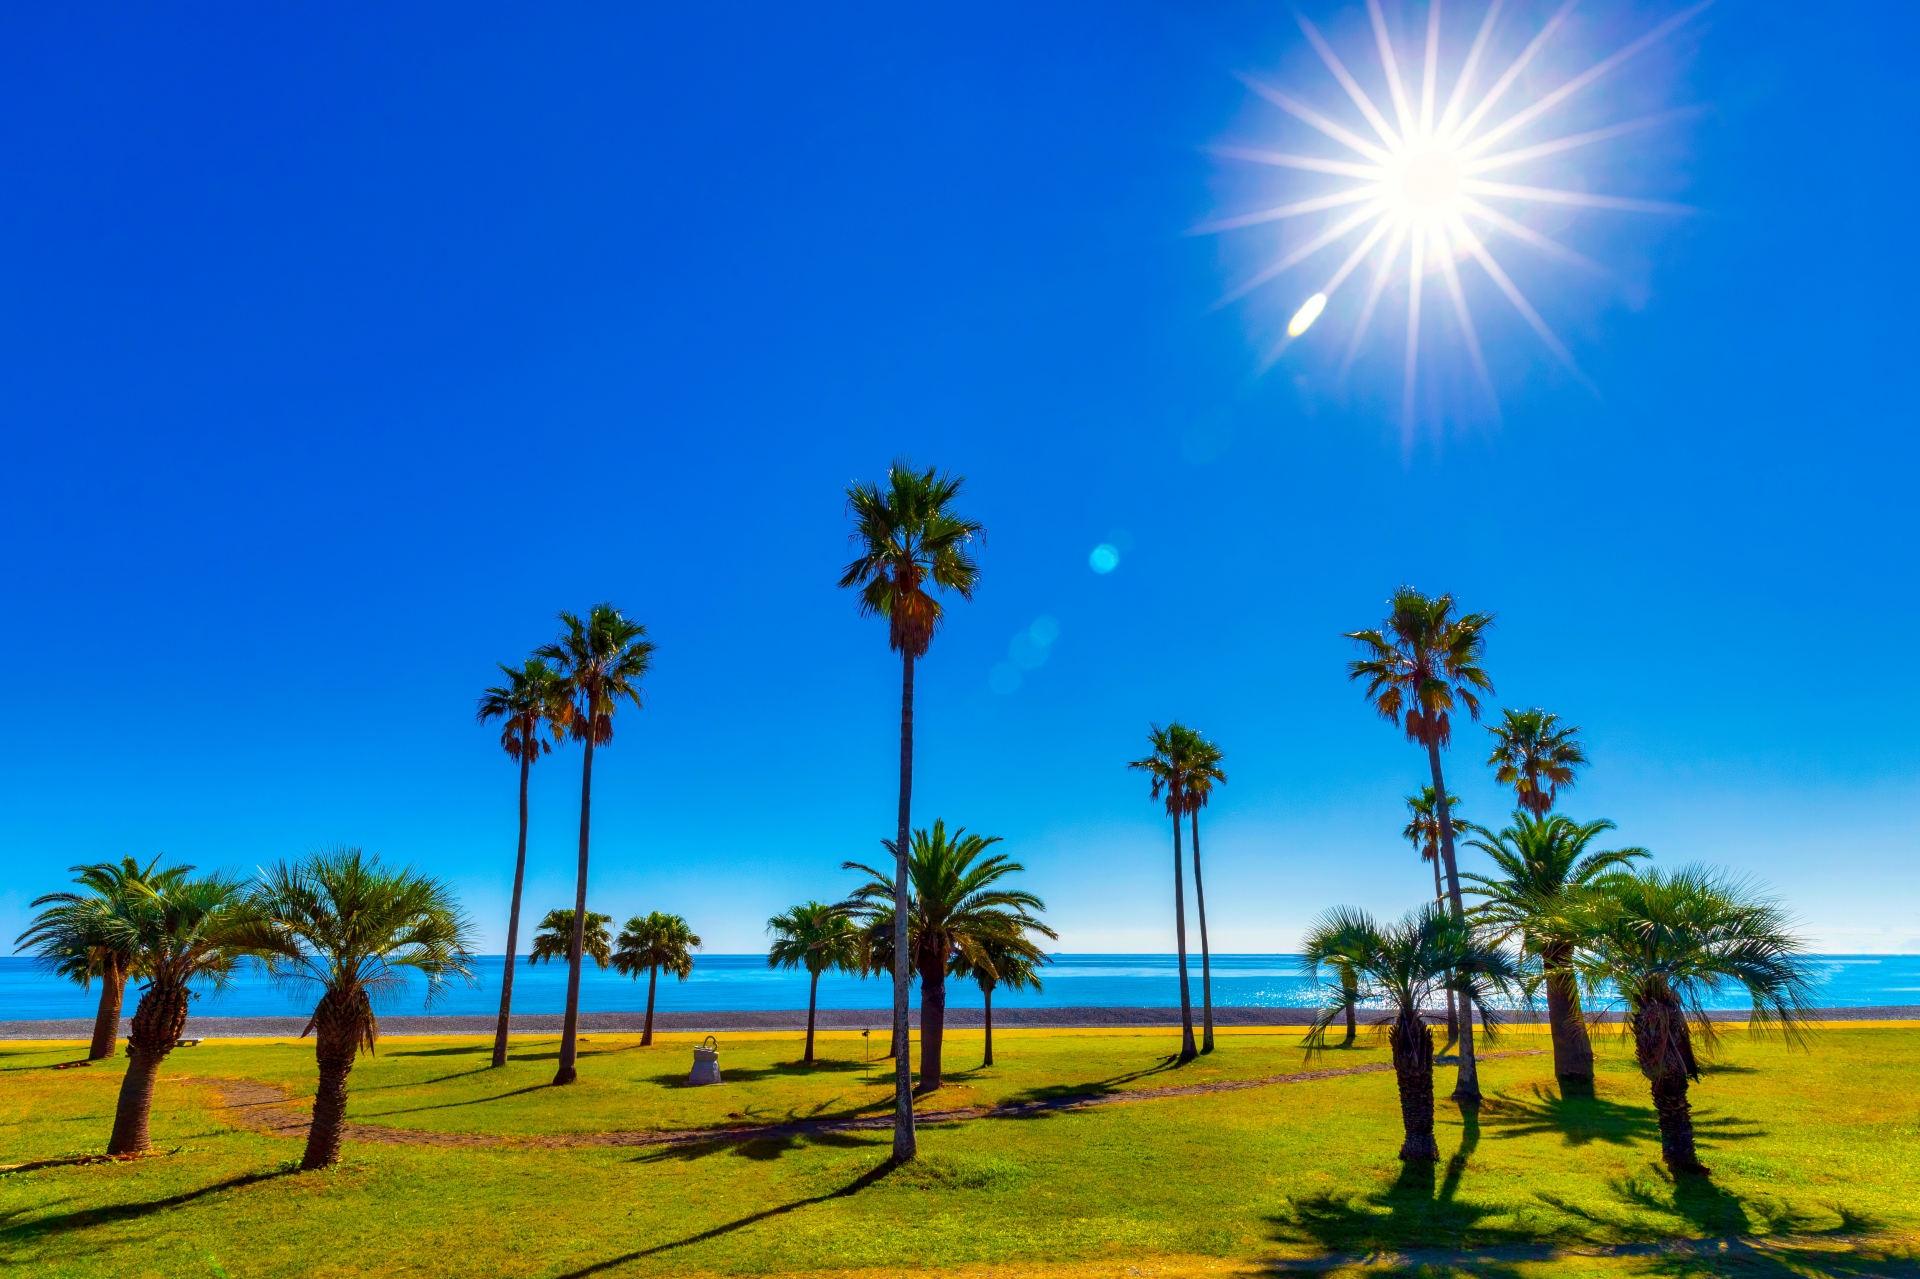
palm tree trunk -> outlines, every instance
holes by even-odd
[[[1639,1066],[1650,1083],[1661,1134],[1663,1160],[1673,1174],[1704,1175],[1708,1170],[1698,1162],[1688,1096],[1689,1080],[1699,1073],[1685,1016],[1678,1002],[1669,998],[1648,1000],[1632,1010],[1631,1023]]]
[[[568,1084],[576,1081],[577,1037],[579,1009],[579,991],[582,971],[589,855],[591,779],[595,737],[597,733],[597,715],[590,715],[584,750],[575,909],[569,955],[569,974],[558,1069],[554,1080],[555,1085]]]
[[[1459,1034],[1459,1027],[1455,995],[1449,974],[1449,983],[1446,990],[1447,1026],[1447,1041],[1449,1045],[1457,1041]],[[1444,903],[1446,899],[1441,880],[1440,860],[1437,854],[1432,860],[1435,884],[1435,904]]]
[[[1210,954],[1202,877],[1198,817],[1198,808],[1190,813],[1191,825],[1192,855],[1194,870],[1197,912],[1201,938],[1202,959],[1203,1027],[1202,1053],[1210,1053],[1214,1048],[1214,1027],[1210,988]]]
[[[922,1032],[920,1093],[925,1094],[938,1090],[942,1085],[942,1058],[945,1002],[945,956],[941,955],[926,962],[922,968],[921,1028]]]
[[[347,1100],[347,1079],[354,1063],[357,1044],[351,1036],[322,1029],[318,1033],[316,1049],[319,1076],[308,1140],[301,1164],[302,1171],[326,1167],[338,1161],[344,1129]]]
[[[814,969],[811,973],[807,1029],[803,1065],[811,1067],[814,1060],[816,1012],[817,1006],[817,988],[820,972]]]
[[[1434,1131],[1433,1052],[1430,1033],[1417,1008],[1402,1008],[1390,1035],[1405,1137],[1399,1156],[1404,1162],[1436,1162],[1439,1153]]]
[[[649,985],[647,1006],[643,1028],[642,1047],[651,1046],[653,1039],[653,1026],[658,966],[649,967]]]
[[[522,902],[528,826],[528,789],[531,753],[523,750],[521,761],[519,793],[519,828],[516,864],[513,883],[501,1000],[491,1065],[497,1069],[506,1065],[511,1007],[511,1000],[517,952],[517,934]]]
[[[1351,1046],[1357,1038],[1357,1018],[1356,1007],[1358,995],[1357,976],[1348,970],[1341,973],[1345,1010],[1345,1039],[1342,1046]]]
[[[992,986],[983,988],[984,1004],[985,1048],[982,1066],[986,1068],[994,1065],[993,1044],[992,1009],[991,1005]]]
[[[1195,1042],[1187,961],[1186,931],[1181,841],[1181,827],[1178,797],[1176,792],[1169,801],[1172,811],[1176,914],[1176,935],[1178,959],[1179,988],[1182,1014],[1182,1045],[1179,1056],[1180,1063],[1191,1061],[1198,1055]]]
[[[109,952],[101,964],[102,990],[87,1060],[94,1061],[108,1058],[113,1055],[119,1032],[126,982],[126,971],[119,956]]]
[[[155,1080],[159,1066],[175,1045],[187,1019],[188,995],[185,986],[156,979],[138,1002],[128,1040],[129,1064],[120,1089],[108,1154],[138,1153],[150,1149],[150,1118]]]
[[[910,648],[902,654],[903,664],[901,714],[900,775],[895,854],[894,929],[894,1017],[895,1109],[893,1158],[896,1163],[909,1161],[916,1155],[911,1064],[909,1057],[909,1003],[908,882],[913,749],[914,656]]]
[[[1542,957],[1546,975],[1548,1016],[1553,1049],[1556,1076],[1579,1087],[1591,1088],[1593,1071],[1593,1052],[1581,1010],[1577,987],[1570,963],[1572,947],[1564,943],[1544,948]]]
[[[1455,857],[1453,829],[1437,741],[1428,741],[1427,746],[1436,799],[1435,804],[1441,835],[1441,853],[1444,863],[1449,901],[1454,920],[1464,922],[1465,916]],[[1457,1102],[1476,1103],[1482,1099],[1478,1082],[1471,1006],[1463,997],[1459,1007],[1458,1072],[1452,1099]]]

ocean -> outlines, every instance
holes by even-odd
[[[1044,970],[1042,991],[996,991],[995,1007],[1170,1007],[1179,1004],[1175,956],[1060,954]],[[689,981],[660,980],[657,1009],[680,1011],[804,1009],[807,1003],[807,974],[769,969],[762,955],[698,955]],[[1816,957],[1820,976],[1818,1003],[1829,1008],[1920,1004],[1920,955],[1825,955]],[[1213,1002],[1220,1006],[1300,1007],[1320,1002],[1314,986],[1297,972],[1295,956],[1283,954],[1213,955]],[[50,977],[24,957],[0,957],[0,1020],[92,1017],[97,1007],[98,987],[90,995],[75,984]],[[193,1009],[200,1016],[301,1016],[311,1010],[311,996],[283,990],[250,966],[224,989],[201,991]],[[476,964],[474,985],[456,984],[433,1004],[432,1012],[465,1015],[497,1013],[503,956],[482,956]],[[591,1012],[644,1011],[647,982],[630,980],[588,963],[582,981],[582,1009]],[[566,968],[560,964],[527,965],[523,958],[515,980],[514,1010],[525,1013],[564,1012]],[[825,1008],[883,1008],[890,1003],[887,983],[830,973],[820,979],[819,1002]],[[392,1014],[424,1012],[423,985],[419,983],[383,1003],[380,1011]],[[948,982],[949,1006],[979,1008],[983,1000],[971,982]],[[1737,988],[1722,992],[1713,1007],[1744,1007]],[[1198,956],[1188,963],[1194,1002],[1200,1001]],[[138,989],[130,990],[124,1010],[131,1016]]]

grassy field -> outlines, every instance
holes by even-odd
[[[0,1262],[16,1274],[74,1276],[545,1276],[947,1271],[1000,1275],[1158,1275],[1287,1272],[1470,1274],[1518,1279],[1571,1274],[1920,1275],[1920,1119],[1912,1083],[1920,1066],[1920,1028],[1823,1028],[1805,1053],[1732,1035],[1694,1097],[1711,1183],[1677,1186],[1663,1174],[1647,1091],[1622,1044],[1605,1039],[1596,1098],[1561,1100],[1546,1055],[1505,1056],[1482,1066],[1488,1099],[1475,1116],[1441,1103],[1442,1163],[1426,1176],[1402,1169],[1392,1074],[1376,1073],[926,1127],[919,1164],[889,1171],[885,1131],[835,1131],[662,1147],[541,1148],[527,1140],[559,1133],[699,1129],[884,1114],[889,1093],[883,1065],[864,1070],[858,1035],[827,1035],[827,1062],[801,1071],[798,1035],[728,1036],[723,1043],[724,1088],[684,1089],[692,1036],[668,1036],[644,1051],[631,1036],[591,1036],[577,1087],[551,1089],[553,1039],[519,1039],[509,1068],[491,1072],[480,1040],[395,1039],[354,1071],[352,1120],[425,1133],[489,1134],[504,1141],[481,1147],[350,1142],[343,1166],[318,1174],[293,1171],[299,1142],[248,1129],[203,1078],[258,1080],[310,1096],[314,1069],[311,1041],[228,1042],[175,1051],[158,1088],[154,1159],[0,1173]],[[1172,1069],[1167,1032],[1002,1032],[994,1070],[957,1070],[936,1104],[946,1108],[1260,1078],[1303,1070],[1297,1031],[1232,1031],[1204,1063]],[[76,1045],[0,1044],[0,1164],[103,1148],[121,1063],[58,1071]],[[1310,1064],[1315,1069],[1381,1062],[1384,1050],[1366,1041]],[[978,1063],[979,1035],[954,1034],[947,1055],[955,1067]],[[1544,1036],[1515,1031],[1497,1049],[1545,1048]]]

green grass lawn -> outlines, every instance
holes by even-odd
[[[153,1127],[159,1159],[0,1174],[0,1262],[16,1274],[94,1276],[746,1274],[943,1269],[994,1275],[1247,1273],[1317,1257],[1415,1249],[1420,1273],[1514,1276],[1577,1274],[1920,1274],[1911,1238],[1920,1228],[1920,1117],[1911,1083],[1920,1067],[1920,1029],[1821,1029],[1808,1053],[1731,1036],[1694,1098],[1711,1183],[1676,1186],[1663,1174],[1646,1087],[1619,1042],[1605,1039],[1596,1098],[1561,1100],[1546,1056],[1503,1057],[1482,1067],[1488,1098],[1476,1117],[1440,1104],[1443,1162],[1426,1177],[1402,1169],[1393,1076],[1379,1073],[923,1129],[921,1163],[889,1171],[886,1132],[845,1132],[667,1148],[439,1147],[352,1143],[337,1170],[292,1172],[300,1143],[242,1129],[191,1077],[253,1078],[311,1094],[312,1043],[215,1043],[176,1051],[159,1086]],[[551,1089],[552,1039],[517,1039],[514,1063],[494,1073],[483,1041],[395,1039],[354,1071],[354,1120],[419,1130],[509,1135],[708,1127],[883,1113],[889,1095],[882,1065],[864,1077],[858,1036],[829,1036],[827,1063],[801,1072],[796,1035],[725,1038],[723,1088],[684,1089],[691,1037],[673,1036],[644,1051],[628,1036],[594,1036],[582,1056],[580,1085]],[[1026,1032],[997,1036],[999,1066],[956,1072],[940,1107],[1260,1077],[1303,1069],[1297,1032],[1230,1033],[1205,1063],[1170,1069],[1167,1032]],[[55,1072],[73,1045],[0,1044],[0,1164],[103,1148],[122,1064]],[[1771,1238],[1789,1246],[1750,1251],[1582,1256],[1579,1249],[1732,1236]],[[1385,1053],[1366,1041],[1313,1067],[1379,1062]],[[952,1036],[950,1064],[977,1064],[978,1034]],[[1499,1048],[1545,1047],[1544,1036],[1516,1032]]]

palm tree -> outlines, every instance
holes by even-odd
[[[954,512],[951,506],[962,490],[965,478],[938,474],[933,467],[920,472],[902,459],[891,465],[885,491],[875,484],[857,484],[847,490],[848,507],[856,520],[852,539],[859,553],[841,574],[841,588],[860,588],[861,613],[888,619],[890,648],[902,656],[902,677],[899,787],[893,880],[896,936],[893,951],[893,1033],[896,1044],[908,1041],[909,949],[906,937],[913,753],[913,707],[915,662],[926,654],[944,608],[928,587],[953,591],[970,600],[979,575],[969,544],[983,526]],[[895,1117],[893,1158],[898,1163],[915,1155],[910,1066],[903,1052],[895,1056]]]
[[[1359,644],[1365,656],[1349,664],[1350,679],[1367,681],[1367,697],[1379,715],[1404,729],[1407,737],[1426,749],[1435,794],[1441,856],[1451,910],[1456,920],[1464,920],[1447,791],[1439,752],[1450,743],[1451,713],[1459,704],[1477,721],[1480,715],[1479,692],[1493,692],[1493,685],[1480,664],[1492,615],[1484,612],[1455,615],[1452,595],[1430,597],[1404,585],[1395,591],[1383,628],[1357,631],[1345,636]],[[1459,1041],[1459,1066],[1453,1099],[1472,1103],[1480,1099],[1471,1014],[1462,1012]]]
[[[1577,738],[1578,726],[1560,727],[1558,715],[1539,709],[1524,710],[1504,709],[1502,724],[1486,726],[1496,741],[1487,763],[1496,769],[1496,782],[1514,787],[1520,808],[1535,817],[1543,817],[1554,807],[1560,787],[1572,788],[1577,770],[1589,762]]]
[[[622,698],[638,709],[642,704],[641,680],[649,671],[655,646],[645,639],[645,627],[626,618],[608,602],[595,605],[584,618],[563,611],[558,617],[565,629],[559,640],[540,649],[535,655],[558,666],[566,698],[571,705],[567,723],[573,737],[584,744],[573,945],[569,952],[569,973],[556,1085],[576,1081],[577,1035],[589,859],[592,768],[595,748],[612,742],[614,714]]]
[[[572,711],[559,673],[540,657],[530,657],[521,669],[499,666],[509,683],[484,690],[476,715],[481,724],[495,718],[502,720],[501,746],[519,765],[519,829],[500,1004],[491,1065],[497,1068],[506,1065],[512,993],[526,858],[530,766],[543,754],[551,753],[552,745],[539,734],[544,723],[557,742]]]
[[[101,978],[102,990],[87,1061],[101,1060],[112,1056],[118,1036],[127,981],[138,974],[132,967],[137,957],[133,952],[115,948],[99,926],[100,916],[93,903],[137,892],[153,891],[179,881],[194,869],[189,864],[158,870],[159,856],[142,868],[133,857],[124,857],[120,864],[102,863],[71,866],[76,883],[90,891],[85,894],[58,891],[32,900],[31,908],[45,908],[16,940],[16,951],[32,948],[41,966],[58,976],[69,978],[87,989],[95,976]]]
[[[1182,1045],[1179,1056],[1181,1064],[1192,1060],[1198,1055],[1195,1043],[1187,963],[1186,930],[1181,843],[1181,819],[1186,809],[1186,788],[1191,765],[1189,753],[1194,735],[1176,721],[1165,728],[1150,724],[1151,755],[1129,763],[1128,768],[1149,773],[1151,801],[1160,801],[1164,792],[1166,807],[1172,818],[1177,950],[1180,1000],[1182,1013]]]
[[[1440,831],[1435,790],[1430,783],[1419,794],[1406,797],[1409,820],[1402,833],[1424,860],[1433,866],[1436,902],[1446,902],[1446,897],[1441,878]],[[1448,1044],[1455,1042],[1459,1035],[1459,1024],[1454,993],[1450,985],[1446,991]],[[1458,815],[1458,796],[1448,796],[1448,814],[1457,828],[1464,822]]]
[[[1556,1075],[1577,1091],[1591,1091],[1594,1058],[1581,1008],[1572,957],[1580,937],[1567,918],[1567,900],[1604,874],[1651,854],[1638,847],[1588,852],[1591,842],[1615,825],[1607,820],[1579,824],[1564,816],[1542,818],[1516,809],[1513,825],[1497,833],[1467,822],[1461,828],[1477,836],[1469,845],[1486,853],[1504,875],[1501,879],[1466,873],[1471,892],[1486,899],[1473,915],[1493,928],[1502,941],[1519,940],[1526,952],[1539,958],[1546,987]]]
[[[1001,934],[983,934],[971,948],[956,956],[953,962],[953,976],[974,978],[983,995],[985,1043],[982,1068],[994,1066],[992,1004],[993,993],[997,988],[1042,990],[1042,984],[1038,972],[1038,967],[1052,960],[1029,936],[1023,926]]]
[[[1201,865],[1198,812],[1208,803],[1215,784],[1226,784],[1226,775],[1220,767],[1225,755],[1217,746],[1194,731],[1177,725],[1185,738],[1185,753],[1188,763],[1185,781],[1185,805],[1190,819],[1197,916],[1200,930],[1202,955],[1203,1030],[1200,1051],[1204,1054],[1214,1050],[1214,1025],[1210,983],[1210,952]]]
[[[611,957],[614,970],[635,979],[644,971],[650,979],[641,1047],[650,1046],[653,1040],[653,1021],[658,974],[663,968],[683,982],[689,977],[693,964],[692,950],[704,945],[682,916],[655,911],[643,917],[636,915],[628,919]]]
[[[903,930],[921,981],[921,1093],[941,1088],[946,978],[955,960],[997,935],[1025,928],[1052,937],[1052,931],[1031,916],[1046,907],[1039,898],[1025,891],[991,887],[1008,875],[1023,872],[1025,867],[1003,855],[981,856],[999,838],[968,835],[962,827],[949,834],[942,820],[915,832],[909,860],[910,892],[908,927]],[[842,907],[859,915],[892,908],[894,889],[882,871],[850,860],[842,868],[866,873],[870,880],[855,890]]]
[[[1783,909],[1749,885],[1704,868],[1690,867],[1671,872],[1648,868],[1605,875],[1570,903],[1572,922],[1581,939],[1575,963],[1590,1000],[1598,1001],[1610,989],[1624,1005],[1640,1069],[1649,1082],[1661,1132],[1663,1159],[1674,1174],[1705,1174],[1695,1149],[1687,1088],[1701,1073],[1694,1044],[1709,1050],[1718,1039],[1704,1000],[1726,986],[1744,987],[1751,1004],[1751,1030],[1779,1029],[1790,1041],[1800,1038],[1812,1010],[1813,990],[1809,960]]]
[[[1322,966],[1332,967],[1339,981],[1339,1002],[1345,1017],[1345,1036],[1341,1047],[1351,1046],[1357,1036],[1356,1012],[1360,999],[1360,966],[1366,958],[1378,932],[1372,920],[1363,912],[1350,907],[1335,907],[1323,913],[1313,921],[1303,939],[1300,967],[1304,974],[1318,981]]]
[[[374,1002],[405,989],[404,968],[424,976],[429,1007],[452,977],[472,982],[471,926],[447,885],[407,868],[391,869],[356,847],[315,853],[293,864],[283,862],[263,872],[255,893],[254,905],[282,940],[268,960],[269,971],[280,981],[317,990],[319,998],[308,1027],[315,1032],[319,1079],[302,1170],[313,1170],[337,1162],[345,1123],[348,1076],[361,1049],[372,1052],[379,1034]]]
[[[527,958],[528,965],[573,957],[577,938],[583,954],[594,959],[598,968],[604,971],[613,962],[612,943],[609,932],[612,916],[588,911],[584,928],[577,933],[574,925],[575,913],[572,909],[560,908],[549,911],[540,921]]]
[[[823,973],[832,970],[859,971],[861,942],[858,930],[844,908],[809,900],[767,920],[767,929],[775,936],[768,955],[769,968],[804,968],[810,975],[808,1019],[803,1064],[810,1067],[814,1060],[818,981]]]
[[[1423,1006],[1442,983],[1452,979],[1470,1009],[1478,1008],[1491,1035],[1497,1015],[1485,1002],[1492,993],[1512,991],[1518,973],[1508,954],[1477,939],[1468,925],[1431,903],[1391,926],[1381,927],[1362,911],[1343,907],[1322,917],[1324,921],[1338,918],[1353,932],[1341,945],[1360,978],[1359,997],[1382,1001],[1391,1015],[1388,1033],[1397,1080],[1404,1134],[1399,1158],[1409,1162],[1431,1162],[1439,1157],[1434,1134],[1433,1047],[1430,1032],[1420,1013]],[[1326,1049],[1326,1032],[1354,1002],[1344,989],[1327,1000],[1306,1038],[1310,1056]]]
[[[274,931],[263,922],[242,883],[223,874],[193,879],[181,877],[154,884],[133,884],[127,893],[85,901],[86,921],[75,923],[112,950],[132,956],[128,971],[145,979],[127,1040],[128,1067],[121,1084],[108,1154],[136,1153],[150,1148],[149,1124],[155,1080],[160,1064],[177,1044],[198,986],[222,988],[240,958],[268,954],[281,944]]]

